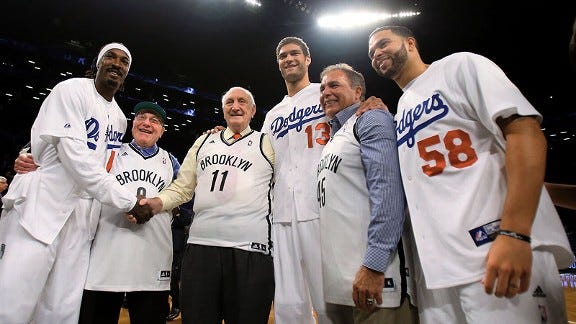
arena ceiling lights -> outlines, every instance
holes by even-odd
[[[257,0],[245,0],[245,4],[246,3],[249,5],[256,7],[261,7],[261,1]]]
[[[392,18],[404,18],[416,16],[420,14],[420,12],[409,11],[392,14],[385,12],[361,11],[344,11],[337,14],[330,14],[324,15],[318,18],[317,23],[320,27],[330,29],[348,29],[366,26],[379,22],[382,22]]]

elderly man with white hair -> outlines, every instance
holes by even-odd
[[[120,148],[127,124],[127,120],[114,98],[127,76],[132,60],[129,50],[121,43],[111,43],[104,46],[98,54],[95,78],[72,78],[58,83],[43,102],[31,130],[31,152],[39,168],[33,172],[16,175],[7,194],[3,199],[4,207],[0,221],[0,306],[0,323],[77,323],[82,293],[87,272],[91,240],[93,236],[100,212],[101,203],[111,205],[141,217],[151,217],[151,210],[138,204],[137,198],[133,192],[123,187],[107,171],[104,165],[112,165],[116,150]]]
[[[271,193],[273,185],[274,153],[268,136],[250,128],[249,124],[256,111],[255,100],[249,91],[240,87],[232,87],[222,97],[223,114],[228,128],[214,134],[206,134],[199,137],[188,152],[176,179],[156,197],[144,201],[152,206],[154,211],[169,210],[189,200],[194,196],[194,219],[191,225],[188,241],[182,258],[181,277],[181,306],[183,323],[240,323],[267,324],[274,295],[274,275],[272,255],[271,222]]]

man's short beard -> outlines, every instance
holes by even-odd
[[[288,74],[284,74],[286,73],[282,72],[282,75],[285,81],[291,83],[293,83],[299,81],[303,79],[305,75],[305,71],[302,71],[301,68],[298,68],[295,72]]]
[[[393,80],[399,75],[400,71],[405,64],[408,59],[408,54],[406,48],[404,44],[402,44],[402,47],[395,53],[391,56],[392,66],[384,72],[379,69],[376,70],[377,74],[385,78],[391,79]]]
[[[118,81],[110,79],[107,79],[106,82],[106,84],[112,88],[115,88],[119,86],[119,85]]]
[[[291,74],[289,75],[284,77],[285,81],[290,82],[288,83],[293,83],[299,81],[303,78],[303,75],[299,74]]]
[[[114,89],[117,91],[123,91],[125,88],[125,79],[124,81],[120,81],[111,79],[106,79],[105,82],[106,86],[107,86],[112,89]]]

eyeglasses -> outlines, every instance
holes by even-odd
[[[140,114],[135,116],[135,121],[142,122],[149,120],[150,123],[156,125],[162,125],[162,121],[159,118],[155,117],[154,116],[149,118],[147,117],[143,114]]]

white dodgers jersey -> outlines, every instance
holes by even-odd
[[[370,221],[370,204],[364,168],[361,160],[360,145],[354,134],[354,125],[358,117],[353,114],[333,136],[332,140],[325,146],[317,170],[318,174],[317,178],[318,202],[320,206],[320,217],[322,260],[324,287],[324,297],[327,302],[332,303],[354,306],[352,290],[355,276],[363,263],[368,241],[368,228]],[[395,252],[385,274],[386,281],[382,293],[383,303],[377,307],[396,307],[400,305],[401,293],[400,260],[397,252]]]
[[[21,223],[33,237],[47,244],[52,243],[74,208],[80,197],[91,198],[86,192],[79,190],[77,178],[81,176],[86,186],[91,186],[92,190],[100,191],[99,185],[104,184],[95,178],[102,177],[98,172],[105,164],[112,151],[119,149],[128,122],[114,98],[110,103],[98,93],[94,85],[94,80],[85,78],[73,78],[58,83],[44,101],[31,129],[31,152],[36,162],[40,167],[34,172],[16,176],[5,198],[4,208],[16,208],[22,216]],[[75,152],[76,156],[70,156],[71,163],[77,162],[76,177],[72,176],[65,168],[60,160],[56,146],[61,138],[69,138],[85,142],[89,150]],[[113,190],[108,190],[98,198],[108,203],[125,204],[120,194]],[[93,160],[102,162],[91,165]],[[26,204],[21,203],[28,198],[34,199],[28,200]],[[113,182],[112,178],[105,181]]]
[[[271,192],[273,184],[273,168],[271,163],[262,152],[262,139],[265,135],[259,132],[253,131],[231,144],[226,143],[222,138],[224,131],[214,134],[208,135],[200,146],[197,155],[197,185],[195,190],[194,207],[195,216],[190,228],[188,243],[211,246],[228,247],[267,254],[271,254]]]
[[[541,116],[508,79],[502,70],[486,58],[472,53],[456,53],[431,64],[427,70],[406,86],[398,104],[398,111],[395,117],[398,149],[403,182],[408,203],[416,245],[424,273],[427,289],[450,287],[481,280],[485,271],[485,258],[490,247],[491,235],[497,231],[507,189],[505,167],[505,139],[495,120],[499,117],[506,117],[516,114],[523,116]],[[567,266],[573,259],[564,228],[547,192],[543,189],[532,229],[532,246],[553,251],[560,268]]]
[[[275,197],[283,197],[274,201],[274,222],[290,223],[293,219],[300,221],[318,218],[318,212],[315,189],[315,169],[324,146],[330,138],[330,126],[319,102],[320,92],[318,83],[312,83],[291,97],[285,96],[283,100],[268,112],[262,127],[262,132],[267,133],[270,137],[276,155],[275,168]]]
[[[89,290],[108,291],[158,291],[169,290],[170,276],[172,261],[172,247],[171,216],[167,210],[157,214],[146,223],[142,224],[132,224],[126,218],[124,212],[108,205],[102,205],[101,216],[98,223],[98,229],[91,250],[89,271],[85,288]],[[134,195],[141,194],[147,197],[156,197],[160,191],[171,183],[174,175],[173,165],[168,152],[160,148],[155,155],[143,157],[137,149],[126,143],[122,147],[115,159],[111,172],[115,176],[118,183],[132,191]]]

